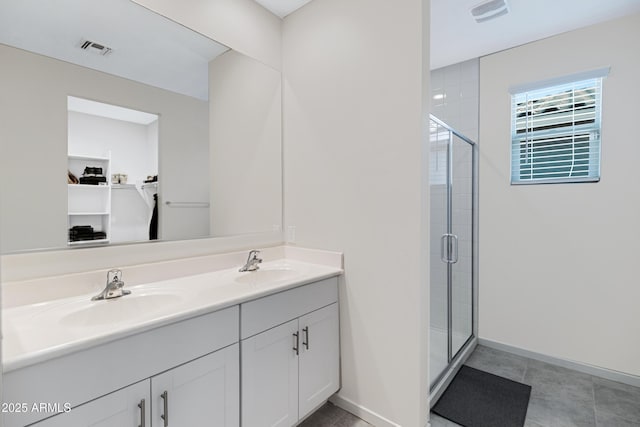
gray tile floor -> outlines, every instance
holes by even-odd
[[[514,355],[479,345],[467,362],[468,366],[531,385],[532,390],[525,427],[640,427],[640,388],[630,386],[549,364]],[[369,424],[333,405],[329,402],[301,424],[301,427],[367,427]],[[457,427],[458,425],[431,413],[431,427]]]
[[[478,346],[466,364],[475,368],[533,386],[525,426],[526,427],[640,427],[640,388],[634,387],[508,353],[482,346]],[[431,423],[432,427],[456,427],[456,424],[432,414]]]
[[[367,427],[371,425],[344,410],[330,403],[327,403],[298,426],[301,427]]]

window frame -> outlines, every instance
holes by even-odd
[[[510,116],[511,120],[510,145],[510,185],[525,185],[567,183],[599,182],[601,178],[601,166],[602,94],[603,82],[609,71],[609,67],[601,69],[594,70],[554,79],[509,88],[511,96]],[[576,125],[575,115],[569,121],[559,122],[572,124],[546,130],[534,129],[530,131],[527,123],[525,133],[521,133],[521,115],[519,120],[518,114],[522,114],[522,109],[518,110],[518,105],[524,101],[526,110],[525,114],[528,118],[533,109],[529,96],[533,95],[532,100],[555,96],[562,96],[570,90],[574,97],[576,89],[587,84],[589,88],[595,88],[594,108],[589,123]],[[560,162],[570,160],[562,160],[562,157],[568,157],[573,163],[577,158],[581,161],[579,173],[587,173],[580,176],[553,176],[536,178],[536,162],[530,162],[531,174],[529,178],[522,178],[522,163],[520,159],[523,151],[522,140],[527,141],[531,134],[531,145],[527,142],[527,151],[531,147],[533,156],[537,152],[547,154],[548,164],[538,161],[538,175],[542,174],[541,169],[550,167],[553,162],[557,162],[558,169],[565,168]],[[556,154],[548,154],[541,145],[553,146],[553,138],[557,139]],[[573,115],[579,108],[578,103],[574,100],[570,110]],[[568,150],[569,143],[572,151],[570,154],[557,153],[561,150]],[[581,137],[580,146],[576,149],[576,136]],[[541,116],[553,116],[542,111]],[[558,174],[566,172],[558,170]],[[536,149],[533,144],[539,144]],[[557,160],[551,156],[558,156]],[[550,174],[555,173],[549,169]],[[585,154],[587,162],[585,165]]]

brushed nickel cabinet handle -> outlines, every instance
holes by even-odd
[[[140,419],[141,421],[139,427],[146,427],[146,423],[145,419],[146,413],[146,404],[145,399],[142,399],[138,405],[138,408],[140,408]]]
[[[299,336],[298,332],[294,332],[293,335],[295,339],[295,343],[293,349],[295,351],[296,355],[299,355]]]
[[[165,413],[161,414],[161,419],[163,419],[164,423],[164,427],[168,427],[169,423],[168,418],[169,420],[168,413],[168,393],[169,392],[165,391],[161,394],[161,396],[163,400],[163,408],[164,412]]]
[[[303,328],[304,335],[305,333],[303,344],[305,346],[306,350],[309,350],[309,327],[308,327]]]

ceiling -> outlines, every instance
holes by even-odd
[[[51,1],[33,0],[1,1],[0,6],[0,42],[9,45],[140,82],[204,100],[208,100],[208,62],[228,48],[144,8],[128,0],[62,0]],[[79,46],[87,39],[114,49],[107,55],[103,56],[94,49],[83,50]]]
[[[431,0],[431,68],[434,69],[478,57],[561,33],[630,14],[640,12],[640,0],[506,0],[511,11],[507,14],[479,24],[474,21],[470,11],[481,0]]]
[[[274,14],[282,18],[300,8],[312,0],[255,0],[255,1]]]
[[[510,10],[508,14],[480,24],[476,23],[469,11],[483,0],[431,0],[431,68],[433,69],[460,62],[561,33],[630,14],[640,12],[640,0],[506,0]],[[308,3],[311,0],[254,0],[282,18]]]
[[[70,96],[67,96],[67,110],[97,116],[144,125],[148,125],[158,120],[158,115],[130,109],[122,107]]]
[[[44,2],[40,0],[21,0],[0,2],[0,43],[6,44],[204,100],[208,99],[208,62],[228,48],[146,9],[129,0],[61,0]],[[508,0],[510,13],[478,25],[471,16],[470,9],[478,4],[480,0],[431,0],[431,68],[434,69],[582,27],[633,13],[640,13],[640,0]],[[278,16],[283,18],[312,0],[255,0]],[[87,39],[114,49],[111,53],[104,56],[78,48]]]

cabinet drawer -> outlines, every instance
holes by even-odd
[[[241,340],[246,338],[328,305],[338,301],[338,277],[334,277],[255,300],[241,305]]]

